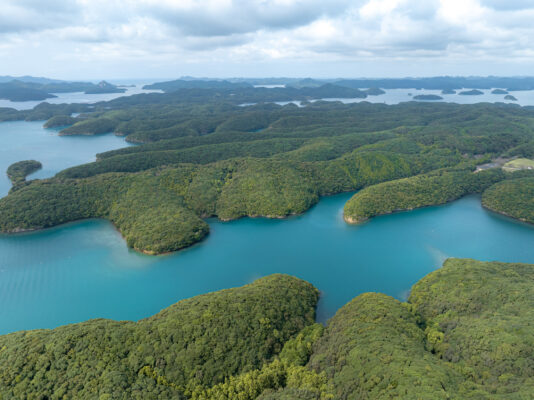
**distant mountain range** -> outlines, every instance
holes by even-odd
[[[225,89],[249,87],[255,85],[283,85],[296,88],[305,88],[320,87],[326,84],[332,84],[336,86],[358,89],[378,88],[385,89],[417,89],[444,90],[448,92],[457,89],[487,89],[500,88],[508,91],[527,90],[534,90],[534,77],[453,77],[449,76],[420,78],[394,78],[374,79],[370,78],[352,79],[343,79],[283,78],[231,78],[225,79],[193,78],[188,76],[175,80],[146,85],[145,89],[160,89],[167,92],[182,89],[200,88],[211,89]]]
[[[124,93],[126,89],[118,87],[105,81],[96,84],[89,82],[72,82],[55,80],[28,76],[15,79],[12,77],[5,76],[0,78],[0,99],[4,99],[12,101],[38,101],[56,97],[55,93],[83,92],[87,94],[114,93]]]
[[[0,76],[0,83],[4,83],[14,81],[14,80],[23,82],[36,83],[44,84],[65,82],[65,81],[46,78],[44,77],[22,76],[14,77],[16,76],[12,76],[6,75],[8,76]]]
[[[341,88],[350,89],[367,89],[363,95],[378,95],[384,93],[382,89],[418,89],[441,90],[445,93],[449,93],[459,89],[507,89],[505,91],[534,90],[534,77],[453,77],[449,76],[418,78],[393,78],[373,79],[369,78],[351,79],[275,78],[234,78],[224,79],[195,78],[187,76],[179,79],[145,85],[143,89],[154,89],[170,92],[185,89],[214,89],[227,90],[250,89],[257,85],[284,85],[288,88],[300,89],[307,88],[320,88],[326,86],[331,93],[333,89],[342,94]],[[89,82],[75,82],[52,79],[43,77],[23,76],[19,77],[7,76],[0,76],[0,99],[15,101],[43,100],[55,97],[54,93],[83,92],[87,94],[108,93],[124,93],[126,89],[104,81],[97,84]]]

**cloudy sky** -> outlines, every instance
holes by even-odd
[[[534,75],[534,0],[0,0],[0,75],[34,75],[68,79],[129,78],[174,78],[184,75],[216,77],[249,76],[378,77],[454,75]]]

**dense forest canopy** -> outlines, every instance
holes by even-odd
[[[0,336],[0,395],[2,399],[28,398],[133,399],[243,399],[247,400],[408,399],[528,399],[534,389],[534,336],[531,327],[534,316],[534,265],[448,259],[441,268],[425,277],[413,287],[408,301],[404,303],[380,293],[361,294],[339,310],[325,327],[313,321],[319,291],[306,282],[284,275],[269,276],[244,287],[217,292],[184,300],[140,322],[95,320],[48,330],[21,332]]]
[[[39,166],[37,161],[16,162],[8,172],[14,183],[9,195],[0,200],[0,231],[9,232],[38,229],[85,218],[107,218],[123,233],[128,246],[151,255],[175,251],[200,241],[209,233],[208,216],[228,220],[248,216],[282,217],[305,212],[324,195],[359,190],[344,206],[347,222],[358,222],[381,214],[447,202],[471,193],[481,194],[484,207],[534,224],[534,175],[528,168],[509,173],[499,167],[476,170],[494,159],[534,158],[534,108],[501,104],[474,105],[405,103],[397,105],[309,101],[338,94],[363,98],[372,92],[332,84],[270,89],[225,84],[215,88],[184,87],[164,93],[142,94],[94,104],[41,104],[31,110],[0,109],[0,120],[44,120],[47,127],[62,127],[61,135],[117,133],[140,145],[99,154],[97,161],[60,171],[54,178],[25,182],[26,175]],[[263,278],[250,285],[184,300],[141,322],[95,320],[54,329],[14,333],[0,337],[0,399],[52,399],[59,398],[138,399],[220,399],[299,400],[421,398],[512,399],[528,397],[534,389],[533,340],[531,333],[534,265],[477,262],[473,260],[448,260],[442,268],[416,283],[406,303],[375,293],[362,294],[338,311],[326,327],[313,323],[319,291],[304,281],[281,275]],[[302,106],[272,104],[272,101],[302,100]]]
[[[144,144],[99,154],[98,161],[61,171],[53,178],[15,186],[8,197],[0,200],[0,230],[7,232],[40,229],[83,218],[107,218],[119,228],[130,247],[149,254],[157,254],[179,250],[200,240],[208,234],[209,226],[202,218],[215,217],[226,220],[249,216],[283,217],[304,212],[317,202],[320,196],[367,188],[346,205],[345,219],[355,221],[383,213],[446,202],[470,193],[480,193],[498,181],[514,178],[496,171],[474,175],[475,166],[499,155],[529,156],[534,138],[534,109],[512,105],[484,103],[473,105],[404,103],[392,106],[364,102],[349,104],[317,101],[303,106],[263,103],[264,98],[281,94],[321,92],[340,89],[331,85],[304,89],[285,88],[179,89],[170,93],[131,96],[93,105],[52,105],[44,103],[28,111],[0,111],[8,119],[48,118],[47,126],[66,126],[60,132],[64,135],[113,133],[127,136],[127,140]],[[243,107],[239,96],[251,96],[256,105]],[[372,199],[372,210],[359,200]],[[411,177],[408,181],[381,183]]]
[[[32,173],[42,168],[42,164],[38,161],[34,160],[26,160],[17,162],[9,166],[7,170],[7,174],[13,185],[19,184],[25,181],[26,177]]]

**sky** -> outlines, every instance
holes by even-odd
[[[28,75],[67,79],[113,79],[176,78],[186,75],[200,77],[265,77],[272,76],[334,78],[458,75],[499,76],[534,75],[534,0],[0,0],[0,75]]]

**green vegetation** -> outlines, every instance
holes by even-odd
[[[184,80],[178,79],[178,80],[159,82],[143,86],[143,89],[157,90],[161,90],[165,92],[170,92],[182,89],[191,89],[195,88],[204,89],[228,89],[249,88],[253,85],[243,82],[234,83],[223,80]]]
[[[505,95],[509,94],[508,93],[508,91],[501,89],[495,89],[491,91],[492,94]]]
[[[363,217],[448,201],[468,193],[479,193],[488,185],[502,179],[491,174],[471,175],[474,165],[506,152],[527,150],[534,139],[534,112],[529,109],[502,104],[483,104],[471,105],[406,103],[394,106],[367,103],[345,104],[330,102],[314,102],[305,106],[264,104],[244,108],[226,101],[198,103],[188,98],[178,102],[176,93],[202,93],[202,99],[225,91],[204,89],[181,89],[167,94],[132,96],[96,105],[92,112],[82,106],[65,107],[42,104],[24,116],[53,115],[50,125],[71,121],[71,112],[84,112],[61,134],[90,134],[111,132],[126,135],[128,140],[148,143],[100,154],[97,161],[62,171],[56,177],[19,186],[0,202],[0,230],[5,233],[44,228],[83,218],[107,218],[123,233],[129,247],[152,254],[174,251],[193,244],[207,235],[209,227],[201,218],[214,217],[226,220],[248,216],[283,217],[304,212],[317,202],[320,196],[361,189],[384,182],[427,174],[407,181],[396,182],[362,191],[355,199],[381,197],[383,201],[359,206]],[[242,90],[261,96],[266,92],[250,88],[234,90],[237,97]],[[398,192],[392,196],[379,194],[394,188]],[[326,90],[322,87],[290,90]]]
[[[504,98],[505,100],[516,101],[518,100],[515,96],[511,95],[506,95]]]
[[[376,96],[381,95],[386,93],[385,91],[379,88],[375,87],[372,87],[364,91],[369,96]]]
[[[44,125],[45,128],[52,128],[69,126],[79,121],[77,118],[69,116],[70,115],[56,115],[48,120]]]
[[[12,108],[0,108],[0,121],[14,121],[18,120],[37,121],[47,120],[55,116],[69,116],[73,113],[82,113],[90,111],[93,111],[93,106],[85,104],[51,104],[44,102],[39,104],[30,110],[16,110]]]
[[[34,160],[27,160],[23,161],[20,161],[13,164],[8,167],[7,172],[8,177],[11,181],[14,186],[23,183],[28,175],[42,168],[42,164],[38,161]]]
[[[109,83],[105,81],[102,81],[95,85],[92,85],[85,90],[85,94],[93,94],[114,93],[123,93],[127,90],[126,89],[117,87],[117,86]]]
[[[35,101],[44,100],[48,98],[53,98],[58,96],[49,93],[37,87],[35,87],[36,85],[18,81],[13,81],[6,83],[0,83],[0,99],[5,99],[7,100],[20,102],[21,101],[29,101],[33,100]]]
[[[340,309],[329,322],[325,333],[316,346],[310,362],[311,368],[316,371],[326,372],[334,387],[336,399],[381,399],[401,398],[447,399],[449,393],[455,393],[458,376],[425,348],[425,332],[418,324],[418,319],[406,305],[386,295],[374,293],[368,293],[359,296]]]
[[[424,95],[419,95],[413,96],[413,99],[423,101],[432,101],[443,100],[443,97],[439,96],[440,95],[426,94],[422,94]]]
[[[114,85],[105,82],[101,82],[96,85],[92,83],[82,82],[50,81],[36,82],[32,82],[17,80],[0,83],[0,99],[6,99],[12,101],[37,101],[57,97],[52,93],[79,92],[83,91],[87,94],[100,93],[122,93],[126,90],[118,88]]]
[[[449,94],[456,94],[456,91],[452,89],[443,89],[441,92],[441,93],[446,95]]]
[[[308,366],[317,372],[325,372],[333,386],[335,398],[360,399],[422,398],[427,399],[512,399],[529,398],[534,390],[534,372],[531,360],[534,354],[534,335],[530,327],[533,318],[534,266],[522,264],[486,263],[470,260],[449,259],[443,267],[424,278],[413,287],[407,304],[381,294],[362,294],[338,311],[329,323],[324,334],[315,347]]]
[[[8,196],[0,200],[0,232],[40,229],[84,218],[106,218],[116,225],[132,248],[152,255],[173,251],[195,244],[210,232],[203,218],[216,217],[227,220],[248,216],[282,217],[307,211],[323,195],[359,190],[345,206],[345,218],[353,223],[381,214],[450,201],[470,193],[481,193],[484,207],[534,224],[534,176],[527,168],[533,164],[520,159],[511,165],[525,170],[509,173],[497,167],[474,173],[475,166],[500,157],[534,157],[534,110],[506,104],[478,104],[474,105],[405,103],[394,106],[365,103],[309,102],[305,106],[265,104],[274,101],[307,100],[328,97],[364,97],[371,94],[352,87],[352,80],[337,85],[303,81],[296,87],[268,89],[237,83],[189,83],[165,82],[167,93],[132,96],[92,105],[54,105],[43,103],[31,110],[0,109],[0,120],[48,120],[46,126],[67,126],[61,134],[94,134],[112,132],[143,144],[99,154],[97,161],[62,171],[50,179],[23,182],[39,162],[29,160],[12,165],[7,172],[15,185]],[[0,337],[0,399],[58,399],[63,398],[134,399],[146,398],[267,400],[388,399],[529,399],[534,389],[534,307],[534,265],[485,263],[469,260],[448,260],[442,268],[416,283],[406,304],[381,294],[362,294],[338,311],[325,328],[313,321],[319,292],[308,283],[277,274],[243,287],[186,299],[139,323],[96,320],[53,329],[16,333]],[[424,81],[429,85],[451,83],[449,78]],[[242,103],[258,103],[243,108]]]
[[[484,93],[482,91],[475,89],[472,90],[462,91],[457,94],[462,95],[470,95],[468,96],[477,95],[483,95]]]
[[[272,275],[240,288],[225,290],[184,300],[140,322],[94,320],[53,329],[19,332],[0,337],[0,395],[2,399],[27,398],[51,398],[145,399],[149,398],[274,400],[393,399],[527,399],[534,389],[534,333],[531,328],[534,317],[534,265],[448,259],[442,267],[416,283],[406,304],[378,292],[362,294],[340,309],[325,327],[313,321],[319,292],[308,283],[286,275]]]
[[[440,77],[416,78],[395,78],[373,79],[363,79],[337,80],[332,82],[337,85],[358,88],[378,87],[386,89],[410,89],[417,88],[433,90],[447,90],[469,88],[483,89],[502,88],[511,88],[507,90],[530,90],[534,89],[534,78],[530,77],[458,77],[442,76]]]
[[[427,174],[386,182],[368,187],[355,194],[344,206],[344,219],[350,223],[360,223],[374,216],[427,206],[443,204],[459,198],[468,194],[481,193],[488,187],[505,178],[504,173],[497,169],[492,169],[475,173],[470,169],[461,170],[439,170]]]
[[[483,206],[493,211],[530,223],[534,223],[534,178],[530,177],[524,177],[526,178],[514,179],[501,182],[493,186],[483,193],[482,202]]]
[[[361,188],[366,185],[413,174],[414,170],[433,167],[449,161],[450,153],[438,154],[425,160],[435,165],[421,165],[422,161],[416,156],[377,151],[355,152],[331,161],[314,163],[269,159],[234,159],[206,165],[182,164],[130,174],[108,173],[81,179],[60,177],[35,182],[19,189],[0,201],[0,229],[5,232],[46,228],[77,219],[98,217],[109,219],[120,229],[130,247],[152,254],[174,251],[190,245],[204,237],[208,231],[208,226],[200,217],[216,216],[225,220],[248,216],[282,217],[303,212],[316,203],[320,195]]]
[[[240,288],[225,290],[184,300],[149,318],[136,322],[118,322],[100,319],[53,329],[14,333],[0,337],[0,397],[4,399],[19,398],[136,399],[177,398],[210,399],[215,398],[236,399],[228,394],[231,390],[251,393],[250,399],[257,392],[252,386],[276,389],[288,385],[308,387],[324,385],[320,377],[302,367],[307,361],[313,343],[322,332],[322,327],[313,324],[318,291],[306,282],[285,275],[272,275]]]
[[[519,158],[510,161],[504,164],[502,168],[506,171],[511,172],[522,170],[529,170],[534,169],[534,161],[529,159],[523,158]]]
[[[514,264],[468,260],[448,260],[442,268],[424,278],[413,287],[409,301],[425,328],[427,348],[466,378],[460,385],[461,398],[527,398],[532,395],[534,388],[533,350],[534,334],[528,327],[533,323],[534,265]]]

